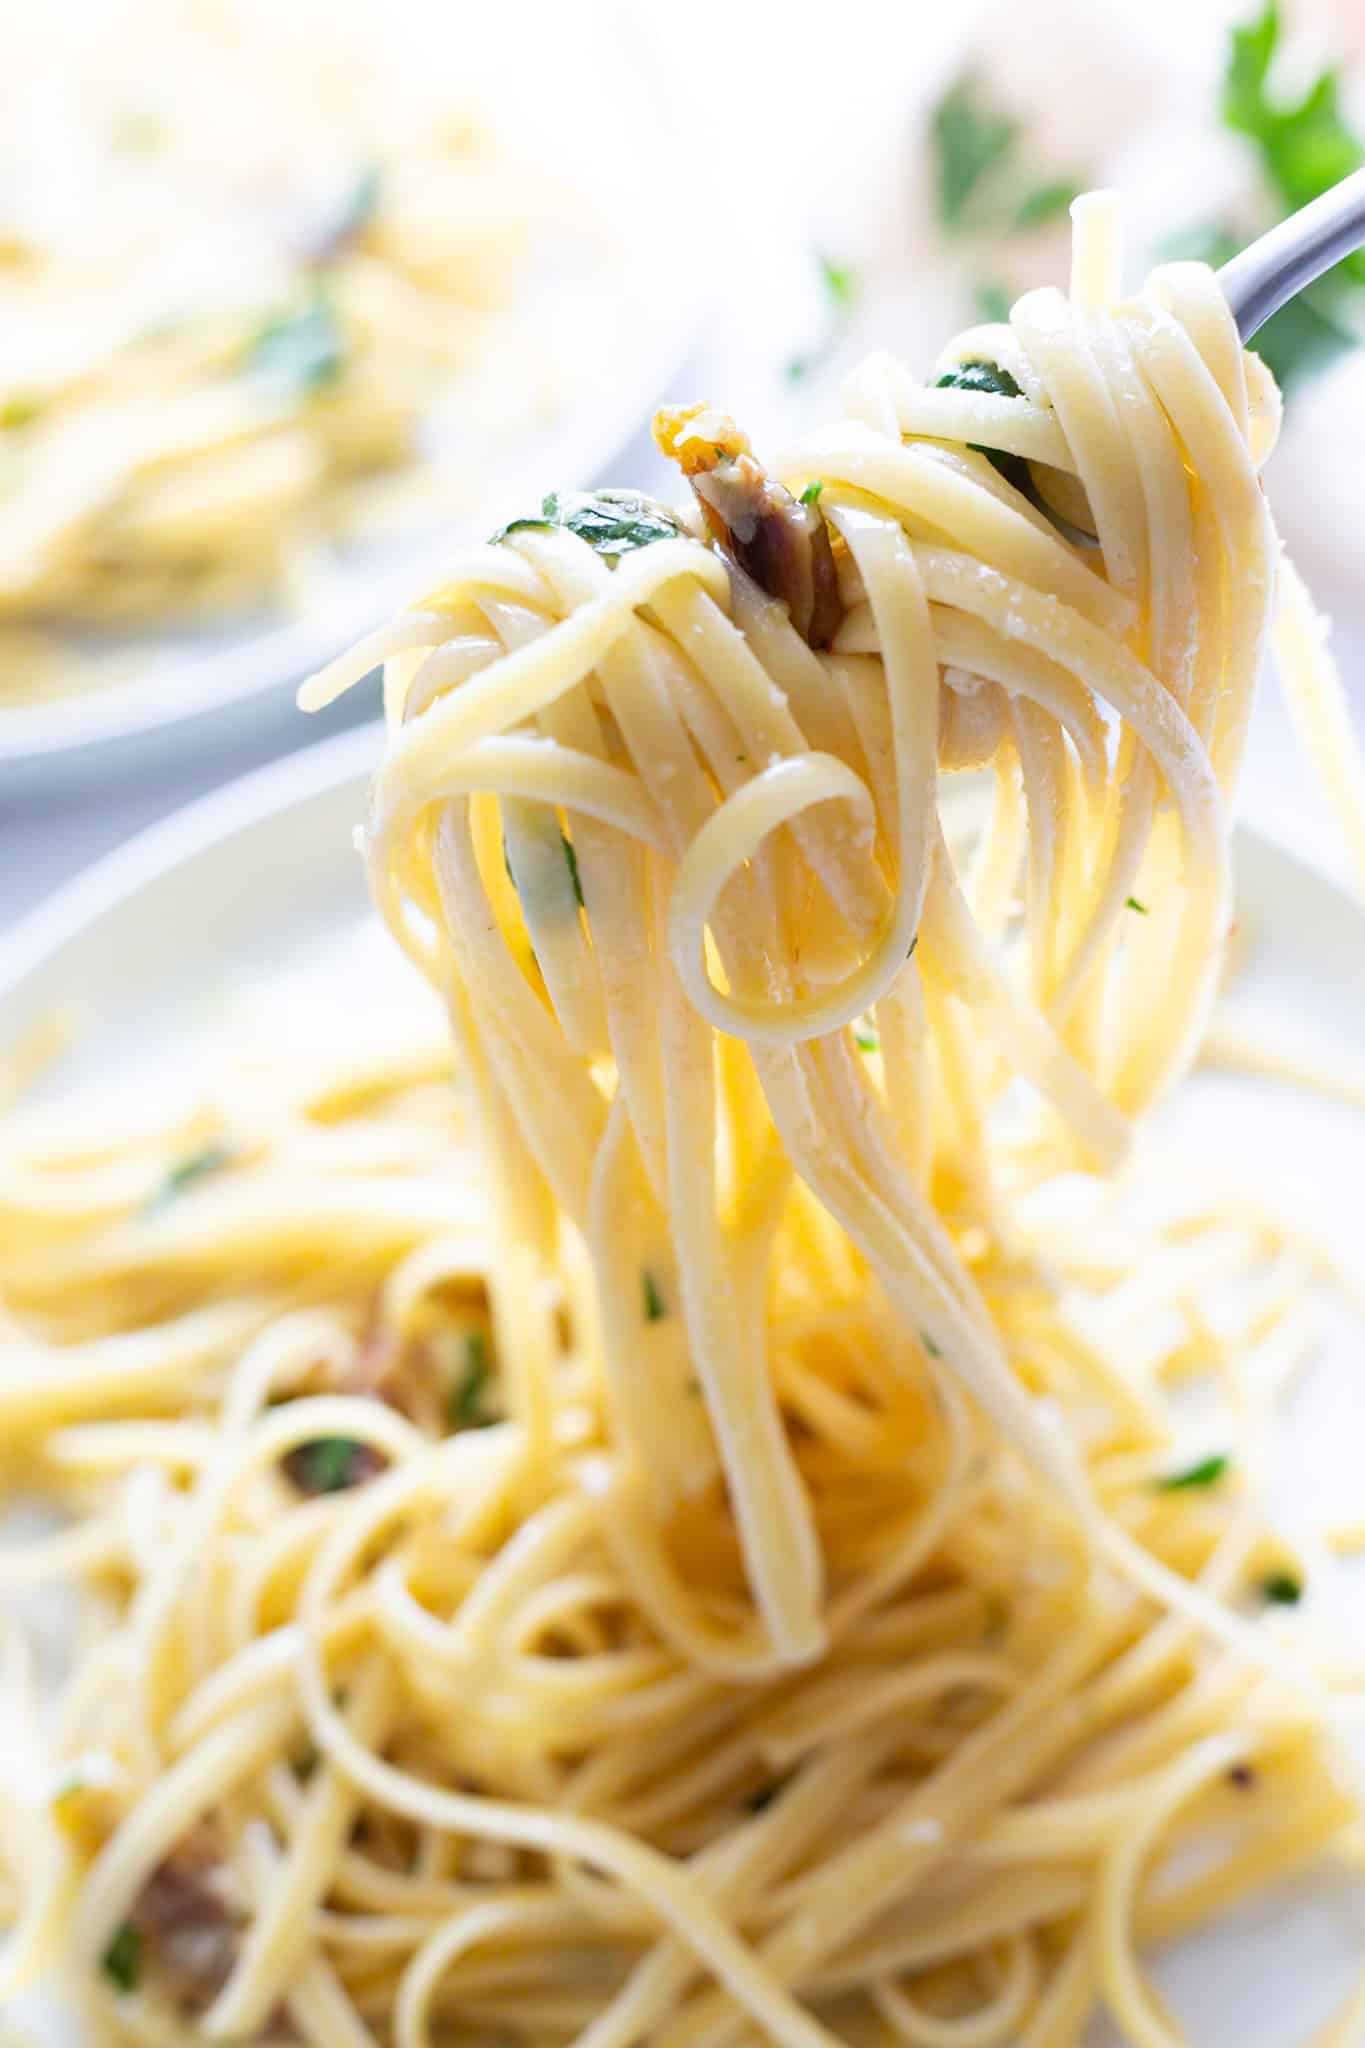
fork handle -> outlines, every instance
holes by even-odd
[[[1365,167],[1352,174],[1264,234],[1221,267],[1218,276],[1244,344],[1278,310],[1342,258],[1365,245]]]

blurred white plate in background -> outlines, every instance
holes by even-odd
[[[470,422],[480,476],[468,515],[377,548],[355,548],[307,594],[300,616],[250,618],[190,633],[168,629],[132,678],[61,698],[0,708],[0,793],[109,784],[124,774],[229,746],[278,725],[284,746],[296,683],[438,577],[454,541],[483,537],[506,518],[536,507],[548,488],[599,483],[689,355],[715,284],[715,268],[686,254],[700,171],[685,149],[681,115],[668,72],[636,32],[625,0],[577,10],[531,0],[515,10],[397,8],[392,19],[419,48],[430,38],[433,61],[453,67],[460,90],[473,90],[499,131],[525,139],[533,164],[592,196],[613,240],[608,259],[590,269],[569,250],[551,249],[529,289],[528,318],[572,367],[566,404],[549,424],[511,429],[490,464],[488,421]]]

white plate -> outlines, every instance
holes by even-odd
[[[226,788],[149,831],[60,892],[0,947],[0,1045],[57,1009],[99,1035],[96,1045],[75,1046],[50,1077],[53,1087],[92,1082],[107,1068],[193,1056],[242,984],[296,971],[303,961],[345,965],[368,1003],[426,1003],[414,973],[378,930],[351,840],[381,736],[372,726],[326,742]],[[1363,1947],[1359,1902],[1323,1881],[1280,1889],[1159,1959],[1157,1975],[1201,2048],[1291,2048],[1321,2023],[1350,1981]],[[1228,1074],[1196,1074],[1164,1118],[1182,1152],[1329,1234],[1357,1274],[1365,1270],[1365,1209],[1358,1192],[1365,1114]],[[1252,960],[1236,984],[1240,1017],[1336,1056],[1365,1044],[1365,916],[1348,898],[1269,842],[1244,834],[1238,842],[1240,917],[1252,925]],[[1365,1431],[1359,1394],[1359,1333],[1336,1344],[1294,1405],[1281,1472],[1291,1498],[1318,1519],[1357,1513]],[[1342,1626],[1365,1645],[1358,1606],[1348,1602]],[[1117,2038],[1099,2030],[1095,2048]]]
[[[433,581],[455,540],[484,536],[507,518],[537,506],[547,489],[610,482],[631,438],[688,360],[714,287],[715,253],[704,264],[679,258],[695,231],[699,173],[685,144],[680,102],[626,0],[601,0],[585,11],[536,0],[508,9],[421,13],[422,0],[405,0],[424,35],[440,26],[460,47],[436,53],[479,80],[499,125],[525,137],[527,158],[595,197],[615,239],[615,252],[601,279],[547,277],[539,283],[548,327],[589,296],[573,332],[587,322],[600,339],[573,351],[582,360],[557,421],[510,434],[471,512],[437,532],[429,526],[407,542],[362,550],[322,581],[299,618],[245,620],[151,642],[145,671],[132,680],[41,703],[0,708],[0,795],[100,783],[179,755],[224,748],[278,726],[283,741],[295,684]],[[723,216],[712,215],[707,234],[723,231]]]

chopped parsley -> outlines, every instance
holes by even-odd
[[[1251,143],[1277,218],[1302,206],[1365,163],[1365,142],[1342,115],[1340,71],[1322,69],[1296,100],[1272,95],[1271,78],[1282,42],[1283,22],[1275,0],[1269,0],[1257,16],[1230,33],[1219,107],[1224,125]],[[1355,342],[1350,313],[1354,289],[1365,283],[1365,253],[1355,252],[1285,306],[1258,331],[1253,346],[1282,386],[1322,368]],[[1160,253],[1169,260],[1204,260],[1216,268],[1235,254],[1249,237],[1222,219],[1192,226],[1163,245]]]
[[[120,1992],[127,1994],[136,1990],[140,1982],[142,1963],[142,1937],[139,1929],[126,1920],[117,1930],[103,1956],[102,1965],[106,1975]]]
[[[196,1153],[186,1157],[168,1170],[159,1186],[144,1205],[143,1215],[151,1215],[159,1212],[200,1180],[229,1166],[235,1157],[232,1150],[219,1141],[212,1141]]]
[[[1027,190],[1016,204],[1011,223],[1016,230],[1024,231],[1049,223],[1067,214],[1072,203],[1078,195],[1079,188],[1073,180],[1065,178],[1041,180]]]
[[[1273,1605],[1297,1605],[1303,1597],[1303,1584],[1297,1576],[1287,1571],[1278,1571],[1268,1575],[1261,1581],[1260,1590],[1263,1601]]]
[[[968,72],[957,79],[937,104],[932,115],[931,130],[936,175],[937,209],[940,223],[952,232],[963,230],[969,207],[989,173],[1003,169],[1019,138],[1019,123],[988,104],[976,79]]]
[[[942,1358],[942,1349],[926,1331],[920,1331],[920,1337],[923,1348],[929,1357],[935,1359]]]
[[[800,495],[799,502],[803,505],[809,506],[818,503],[823,487],[822,481],[814,480],[805,487]]]
[[[247,368],[254,374],[298,395],[315,395],[338,381],[345,363],[345,342],[330,295],[318,286],[303,304],[266,321],[257,331],[248,351]]]
[[[671,513],[651,499],[639,493],[620,490],[605,490],[595,493],[551,492],[543,499],[540,517],[527,516],[509,521],[491,536],[491,544],[498,544],[517,531],[568,529],[587,542],[599,554],[610,561],[653,542],[679,537],[683,530]]]
[[[315,1438],[297,1446],[287,1454],[282,1462],[289,1477],[302,1493],[316,1496],[347,1490],[372,1478],[382,1467],[384,1460],[371,1446],[344,1436]]]
[[[1133,912],[1144,916],[1149,914],[1148,907],[1132,894],[1126,898],[1126,907]]]
[[[971,392],[1008,397],[1022,397],[1021,388],[1012,374],[998,364],[980,359],[972,359],[960,363],[936,379],[936,388],[956,388]],[[974,451],[984,454],[1005,481],[1031,500],[1034,494],[1028,462],[1021,456],[977,443],[967,443]]]
[[[576,852],[571,841],[561,831],[561,842],[577,905],[581,908],[586,907]],[[503,841],[503,864],[507,877],[513,888],[519,892],[519,886],[512,867],[505,835]]]
[[[484,1406],[493,1370],[488,1340],[482,1332],[475,1331],[466,1336],[464,1369],[450,1390],[447,1413],[452,1427],[457,1430],[488,1427],[497,1420]]]
[[[573,844],[566,835],[561,832],[561,840],[577,905],[581,908],[586,907],[577,857]]]
[[[978,77],[968,70],[956,79],[934,108],[930,129],[939,223],[952,235],[965,235],[980,231],[1027,233],[1064,216],[1083,185],[1076,177],[1040,174],[1029,162],[1021,123],[991,103]]]
[[[936,388],[957,388],[972,392],[1009,397],[1022,397],[1021,387],[1011,373],[998,364],[982,359],[970,359],[960,363],[936,379]]]
[[[641,1274],[643,1310],[645,1321],[652,1323],[665,1319],[666,1309],[658,1285],[651,1271],[646,1267]]]
[[[1211,1488],[1223,1478],[1230,1466],[1230,1457],[1224,1453],[1215,1453],[1185,1467],[1159,1477],[1153,1482],[1158,1490],[1168,1492]]]
[[[1281,40],[1282,22],[1276,0],[1270,0],[1255,20],[1232,31],[1222,91],[1222,118],[1228,127],[1247,136],[1257,147],[1263,172],[1286,209],[1291,211],[1301,207],[1365,163],[1365,144],[1344,119],[1340,104],[1340,73],[1331,67],[1319,73],[1299,100],[1284,102],[1270,96],[1269,75]],[[1365,281],[1365,254],[1356,251],[1342,266],[1357,281]]]
[[[855,305],[858,293],[858,282],[856,273],[850,265],[837,261],[824,252],[817,252],[817,260],[822,281],[832,309],[837,312],[846,313]]]
[[[863,1029],[854,1031],[855,1046],[862,1052],[877,1052],[880,1048],[880,1041],[879,1034],[874,1030]]]

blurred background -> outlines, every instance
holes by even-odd
[[[678,11],[615,0],[489,9],[420,0],[69,0],[28,9],[8,0],[0,108],[0,931],[64,877],[187,798],[378,708],[373,684],[311,722],[291,705],[299,678],[422,586],[455,549],[559,486],[618,481],[677,494],[646,433],[655,402],[706,397],[731,409],[762,451],[837,404],[841,381],[869,347],[892,348],[926,376],[947,337],[1041,281],[1065,282],[1069,198],[1096,183],[1124,194],[1132,284],[1150,262],[1180,253],[1214,261],[1365,160],[1365,9],[1359,0],[1147,0],[1140,10],[1091,0],[989,0],[946,8],[865,0],[694,0]],[[1365,348],[1365,262],[1354,261],[1271,324],[1263,346],[1286,391],[1286,428],[1268,479],[1283,536],[1329,615],[1356,709],[1365,719]],[[1263,692],[1242,811],[1332,871],[1340,857],[1307,796],[1280,707]]]

